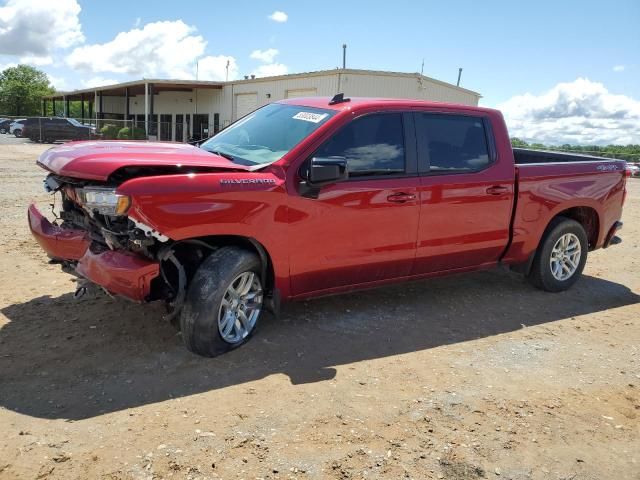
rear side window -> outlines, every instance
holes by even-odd
[[[390,113],[388,114],[372,114],[354,120],[343,128],[332,137],[315,153],[315,157],[327,157],[338,156],[347,158],[350,177],[389,175],[405,173],[405,154],[402,115],[398,113]]]
[[[482,119],[478,117],[456,115],[417,113],[416,133],[420,150],[420,155],[428,160],[430,173],[448,173],[471,172],[484,169],[489,165],[490,159],[485,130]]]

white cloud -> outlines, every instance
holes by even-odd
[[[279,53],[278,49],[271,48],[266,50],[255,50],[250,54],[250,58],[255,59],[261,61],[265,63],[272,63],[274,59]]]
[[[115,84],[119,83],[118,80],[103,77],[99,76],[95,76],[86,80],[82,82],[83,87],[86,88],[98,87],[103,86]]]
[[[5,69],[12,68],[17,66],[17,63],[9,62],[7,63],[0,63],[0,72],[4,71]]]
[[[36,66],[40,66],[49,65],[53,64],[53,58],[50,56],[22,56],[19,61],[22,64],[26,64]]]
[[[541,95],[527,94],[516,96],[497,106],[504,114],[511,135],[525,140],[550,144],[621,144],[640,143],[640,101],[627,96],[610,93],[603,84],[583,78],[579,78],[572,82],[559,84]]]
[[[234,57],[221,55],[219,56],[208,56],[201,58],[198,62],[198,80],[213,80],[222,81],[226,80],[226,71],[227,61],[229,64],[228,79],[232,80],[238,77],[238,66]]]
[[[621,72],[625,71],[626,67],[625,65],[616,65],[613,67],[613,71],[616,72]]]
[[[275,11],[270,15],[268,17],[269,19],[276,22],[280,23],[284,23],[288,20],[288,16],[285,12],[279,11]]]
[[[273,63],[269,64],[265,64],[260,66],[251,73],[259,77],[264,77],[273,76],[284,75],[288,73],[288,68],[286,65],[279,63]]]
[[[8,0],[4,7],[0,7],[0,54],[47,57],[51,51],[57,48],[67,48],[84,41],[79,16],[81,8],[76,0]]]
[[[194,78],[196,59],[202,56],[207,43],[202,36],[196,34],[196,29],[180,20],[174,21],[163,21],[146,24],[142,29],[135,28],[126,32],[118,33],[114,39],[106,43],[82,46],[74,49],[66,59],[68,65],[74,68],[92,72],[107,72],[150,77]]]
[[[66,80],[62,77],[54,76],[56,75],[47,74],[48,77],[51,84],[55,89],[57,91],[65,91],[70,89],[68,84]]]

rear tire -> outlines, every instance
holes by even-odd
[[[21,129],[18,129],[14,130],[14,135],[17,139],[18,138],[22,137],[22,131]]]
[[[560,292],[568,289],[578,280],[581,275],[587,260],[588,244],[587,234],[581,224],[571,219],[564,217],[557,217],[549,225],[541,241],[533,262],[531,270],[527,277],[528,281],[537,288],[551,292]]]
[[[238,347],[248,341],[254,332],[263,308],[264,293],[260,277],[261,263],[257,255],[237,247],[223,247],[205,259],[196,272],[188,289],[186,300],[180,318],[180,324],[183,341],[188,350],[201,356],[214,357]]]

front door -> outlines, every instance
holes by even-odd
[[[294,295],[298,295],[405,276],[410,273],[415,255],[419,210],[417,195],[419,179],[416,175],[415,143],[405,141],[405,130],[413,128],[411,115],[399,113],[374,113],[353,120],[325,142],[312,156],[323,158],[335,156],[345,157],[348,161],[349,179],[323,188],[315,199],[296,195],[290,197],[289,213],[291,289]]]
[[[415,118],[419,165],[422,172],[420,188],[421,213],[416,260],[413,273],[420,274],[493,264],[498,261],[508,242],[515,173],[513,163],[504,158],[497,158],[493,144],[489,120],[483,117],[440,113],[429,113],[417,112]]]

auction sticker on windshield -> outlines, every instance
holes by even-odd
[[[327,113],[319,114],[321,113],[305,112],[300,112],[295,115],[291,118],[306,121],[314,123],[318,123],[327,117],[328,115]]]

